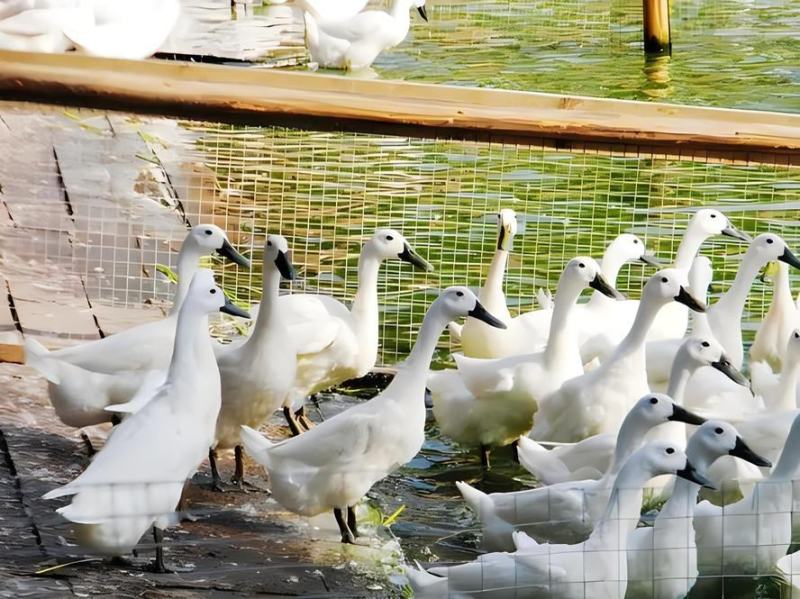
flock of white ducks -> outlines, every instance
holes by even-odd
[[[178,258],[179,283],[172,311],[164,319],[94,342],[51,352],[26,339],[27,361],[47,378],[50,397],[60,419],[77,428],[109,420],[117,424],[83,475],[45,497],[73,496],[58,512],[75,524],[75,538],[87,550],[113,556],[126,555],[152,526],[158,547],[156,568],[166,571],[161,544],[163,528],[177,524],[181,490],[208,455],[216,489],[226,488],[215,464],[217,450],[235,449],[234,486],[245,485],[243,450],[265,468],[273,497],[286,508],[306,517],[332,511],[345,544],[358,542],[357,505],[375,483],[415,457],[425,440],[425,392],[431,390],[434,415],[443,434],[465,446],[479,448],[486,469],[491,447],[514,444],[521,464],[539,479],[540,487],[517,492],[488,494],[462,481],[456,485],[481,522],[483,548],[491,552],[468,564],[405,571],[418,596],[682,597],[700,576],[770,573],[789,548],[792,536],[793,481],[800,463],[800,424],[797,397],[800,338],[785,265],[800,267],[800,263],[781,238],[769,232],[750,240],[716,210],[700,209],[690,220],[674,265],[649,276],[638,301],[624,299],[614,285],[625,262],[658,263],[638,237],[625,234],[612,241],[601,264],[584,255],[566,263],[553,299],[540,310],[511,317],[503,290],[503,277],[517,229],[513,210],[499,212],[496,250],[479,297],[466,287],[448,287],[429,307],[412,350],[387,387],[376,396],[313,427],[303,408],[307,396],[369,372],[376,364],[379,342],[379,272],[382,262],[398,259],[424,271],[432,268],[397,230],[379,229],[363,245],[358,264],[358,289],[350,307],[326,295],[280,293],[281,280],[295,277],[287,239],[274,233],[264,239],[262,305],[253,307],[255,321],[248,334],[224,346],[208,336],[208,315],[221,310],[244,318],[249,315],[229,302],[198,260],[216,252],[246,269],[250,265],[217,226],[199,225],[189,230]],[[752,384],[742,374],[741,317],[748,290],[762,268],[774,260],[775,298],[753,346]],[[703,240],[721,233],[749,244],[734,283],[716,304],[706,308],[705,296],[713,275],[709,259],[698,254]],[[433,354],[444,329],[464,344],[453,369],[429,371]],[[294,436],[273,442],[256,430],[281,410]],[[639,514],[645,492],[666,501],[651,526],[639,527]],[[595,290],[588,303],[577,303],[585,288]],[[539,338],[532,332],[542,323],[549,330]],[[529,340],[523,352],[514,353],[521,339]]]
[[[112,58],[135,59],[147,58],[159,51],[173,33],[181,13],[181,0],[4,0],[0,5],[0,49],[56,53],[74,50],[88,55]],[[365,9],[368,0],[295,0],[304,13],[307,46],[313,63],[322,68],[357,70],[368,68],[382,52],[400,44],[406,39],[410,26],[410,10],[414,7],[426,22],[425,0],[394,0],[388,11]],[[282,4],[287,0],[272,0],[272,4]]]

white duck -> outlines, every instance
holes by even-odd
[[[242,424],[256,429],[284,403],[293,386],[296,372],[296,353],[283,313],[284,304],[279,299],[281,277],[291,281],[294,277],[294,270],[290,261],[288,242],[283,236],[269,234],[264,246],[262,303],[251,335],[242,343],[216,351],[222,386],[222,404],[217,421],[216,443],[209,453],[214,487],[221,489],[216,463],[216,450],[235,448],[236,469],[232,482],[241,488],[244,484],[244,467],[240,437]]]
[[[788,264],[784,262],[775,262],[767,267],[768,273],[772,275],[773,283],[772,300],[768,311],[758,329],[750,349],[751,362],[765,362],[776,371],[781,371],[783,353],[790,335],[799,324],[798,311],[791,293],[789,282]]]
[[[318,22],[335,22],[350,19],[358,14],[366,7],[368,0],[296,0],[296,3],[301,6],[304,10],[310,12]],[[283,4],[287,0],[270,0],[270,4]]]
[[[279,301],[298,355],[295,384],[290,397],[284,404],[284,413],[295,435],[300,429],[293,416],[296,411],[303,425],[310,426],[304,414],[304,401],[310,395],[335,386],[347,380],[364,376],[373,368],[377,359],[379,334],[378,276],[381,264],[386,260],[399,259],[428,272],[434,268],[417,254],[405,238],[397,231],[390,229],[379,229],[363,246],[358,263],[358,288],[350,309],[329,295],[295,294],[281,296]]]
[[[693,297],[686,288],[687,281],[686,272],[678,269],[665,269],[658,272],[645,284],[637,315],[628,334],[609,359],[597,369],[567,381],[543,402],[536,417],[532,437],[539,440],[569,442],[578,441],[595,434],[615,431],[630,407],[632,398],[640,397],[650,391],[647,382],[644,345],[648,332],[660,309],[674,300],[700,312],[705,311],[705,305]]]
[[[541,309],[521,314],[513,319],[508,327],[513,344],[509,351],[513,354],[528,353],[536,343],[545,343],[549,334],[552,309],[546,290],[539,290],[538,301]],[[601,272],[611,286],[615,287],[617,277],[622,266],[628,262],[639,261],[657,266],[656,259],[646,253],[646,246],[637,236],[629,234],[621,234],[608,245],[601,261]],[[579,324],[579,342],[582,347],[582,358],[584,364],[589,362],[593,357],[591,348],[600,342],[597,337],[601,334],[601,329],[609,308],[617,303],[596,291],[587,304],[577,306],[574,317]],[[582,346],[588,343],[586,356]],[[623,330],[620,341],[625,332]]]
[[[449,287],[433,302],[425,317],[416,342],[407,360],[398,367],[397,373],[388,387],[374,398],[326,420],[302,435],[274,444],[249,427],[242,427],[242,440],[247,451],[268,473],[273,498],[289,510],[309,517],[333,509],[343,542],[352,544],[358,535],[354,507],[374,484],[414,457],[424,442],[425,407],[424,400],[426,377],[439,336],[449,322],[457,317],[471,316],[500,327],[505,326],[485,310],[472,292],[463,287]]]
[[[771,261],[778,260],[800,269],[800,261],[790,250],[782,238],[772,233],[766,233],[758,236],[752,241],[740,265],[733,283],[727,291],[708,311],[708,321],[713,333],[725,349],[726,353],[738,369],[742,366],[744,356],[742,340],[741,322],[745,304],[751,287],[761,268]]]
[[[148,58],[158,51],[170,35],[179,17],[181,9],[180,0],[136,0],[135,2],[122,0],[91,0],[94,17],[92,23],[66,23],[62,30],[80,53],[108,58],[137,59]]]
[[[428,379],[428,387],[432,394],[434,415],[443,433],[461,444],[480,447],[484,468],[489,466],[489,447],[507,445],[530,430],[539,402],[567,380],[583,372],[577,341],[577,330],[571,320],[570,313],[584,288],[591,287],[613,297],[622,296],[605,281],[596,262],[588,257],[579,257],[571,260],[566,266],[559,280],[548,343],[544,351],[497,359],[467,358],[456,353],[457,370],[451,369],[433,373]]]
[[[220,404],[220,380],[208,330],[208,314],[221,311],[240,316],[250,316],[230,302],[216,285],[211,270],[200,270],[194,276],[179,314],[173,353],[166,384],[158,389],[154,398],[138,412],[121,423],[85,471],[73,481],[46,494],[45,499],[73,495],[72,503],[57,510],[62,516],[74,523],[78,542],[91,551],[107,555],[120,556],[129,553],[149,527],[153,526],[157,549],[156,568],[165,572],[161,543],[161,530],[177,521],[174,511],[179,501],[184,483],[197,470],[213,440],[215,423]]]
[[[50,352],[50,357],[57,358],[93,371],[111,373],[122,371],[164,369],[170,364],[178,315],[193,275],[198,269],[198,263],[201,257],[210,255],[215,252],[246,268],[250,268],[250,262],[233,248],[223,230],[213,225],[205,224],[192,227],[184,241],[178,257],[178,287],[169,316],[161,320],[137,326],[99,340],[68,347]]]
[[[700,485],[692,481],[677,479],[674,484],[672,495],[660,511],[653,525],[635,529],[628,538],[627,558],[628,562],[628,589],[626,597],[633,599],[645,597],[668,598],[684,597],[692,588],[697,577],[697,553],[693,521]],[[723,421],[709,420],[699,427],[689,439],[686,451],[687,458],[702,477],[708,480],[707,470],[714,461],[723,456],[735,456],[758,466],[771,466],[770,462],[755,453],[749,448],[733,426]]]
[[[543,484],[547,485],[566,481],[600,477],[608,468],[613,457],[617,435],[609,433],[593,436],[573,444],[560,444],[549,451],[528,437],[520,438],[517,450],[521,464]],[[747,381],[741,373],[731,365],[720,345],[711,338],[693,337],[684,340],[673,362],[671,378],[666,394],[678,404],[682,404],[687,384],[693,373],[701,367],[708,366],[718,369],[736,383],[746,385]],[[662,425],[652,430],[657,437],[678,443],[685,439],[684,424],[675,422]]]
[[[507,325],[511,320],[503,288],[503,281],[510,251],[517,231],[516,213],[510,209],[501,209],[497,215],[498,227],[498,235],[496,249],[483,285],[478,295],[480,302],[493,314]],[[508,342],[508,331],[490,327],[469,317],[462,326],[452,322],[447,326],[452,336],[460,341],[464,355],[477,358],[497,358],[509,355],[507,348]]]
[[[505,599],[509,598],[598,599],[624,599],[628,580],[626,557],[628,538],[639,522],[643,488],[649,479],[658,475],[673,474],[692,482],[706,484],[682,450],[677,446],[662,442],[653,442],[638,450],[626,461],[614,483],[596,526],[587,540],[577,544],[539,544],[522,532],[514,533],[515,553],[492,553],[480,556],[476,561],[454,566],[436,566],[426,573],[418,570],[406,571],[417,598],[473,597]]]
[[[64,52],[72,48],[73,44],[64,34],[64,27],[90,27],[95,22],[90,4],[77,0],[12,0],[0,3],[0,49],[11,50],[55,53]]]
[[[800,465],[800,418],[796,416],[778,462],[768,477],[757,482],[752,491],[739,501],[722,507],[703,501],[696,506],[694,514],[699,572],[701,576],[739,575],[768,575],[772,573],[779,559],[786,554],[792,540],[792,507],[793,481]]]
[[[625,460],[643,444],[646,434],[654,427],[672,421],[679,421],[691,424],[703,424],[703,419],[685,410],[665,395],[649,394],[636,402],[622,422],[617,439],[613,462],[600,480],[573,481],[516,492],[486,494],[462,482],[455,483],[465,500],[481,519],[484,545],[489,550],[509,550],[511,545],[511,533],[515,530],[523,530],[538,540],[552,542],[577,542],[585,539],[602,513],[607,502],[614,482]]]
[[[409,10],[415,6],[423,19],[427,21],[427,15],[425,9],[425,0],[394,0],[389,12],[378,10],[367,10],[356,15],[350,19],[339,21],[318,21],[311,12],[305,11],[306,33],[306,40],[312,60],[324,68],[356,70],[370,67],[380,53],[403,42],[408,34],[410,23]]]

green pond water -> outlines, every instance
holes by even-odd
[[[399,228],[437,270],[423,274],[398,263],[386,263],[381,273],[381,364],[394,364],[408,352],[425,309],[441,288],[454,284],[480,285],[494,247],[494,214],[502,207],[514,208],[520,225],[505,281],[511,312],[533,309],[536,288],[554,288],[564,262],[577,255],[601,256],[605,245],[621,232],[638,233],[654,253],[670,261],[692,210],[700,206],[719,207],[741,229],[753,235],[769,230],[779,233],[799,253],[798,221],[800,169],[768,165],[718,164],[660,158],[582,154],[538,148],[378,136],[187,124],[198,136],[193,152],[213,173],[216,200],[245,234],[278,231],[288,237],[301,275],[293,290],[320,290],[350,300],[356,289],[356,264],[360,244],[377,227]],[[431,3],[429,25],[414,18],[412,35],[404,44],[380,57],[371,76],[441,83],[783,111],[800,110],[800,1],[673,1],[673,57],[647,64],[641,53],[640,2],[552,0],[486,1]],[[424,561],[470,559],[476,554],[476,523],[452,484],[457,480],[473,481],[489,490],[512,490],[536,483],[501,450],[491,473],[482,475],[476,456],[439,435],[435,423],[429,421],[427,443],[417,458],[374,488],[370,499],[387,514],[404,504],[406,508],[392,528],[409,558]],[[727,239],[712,239],[702,249],[716,268],[711,301],[728,287],[745,247]],[[745,336],[748,343],[771,298],[769,285],[757,281],[745,311]],[[258,298],[259,278],[226,268],[223,283],[245,301]],[[618,287],[635,298],[650,270],[637,265],[623,269]],[[444,335],[434,367],[449,366],[450,345]],[[775,596],[768,581],[760,586],[759,596]],[[260,249],[254,249],[257,270]]]

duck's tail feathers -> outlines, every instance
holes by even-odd
[[[26,364],[37,370],[49,381],[54,384],[60,384],[59,364],[58,360],[49,356],[50,352],[40,343],[36,340],[30,337],[25,337],[24,342]]]
[[[268,469],[270,466],[269,450],[273,447],[274,444],[257,431],[248,426],[244,425],[241,428],[240,438],[248,454],[261,465]]]
[[[78,492],[71,484],[67,484],[56,488],[43,495],[41,499],[48,500],[53,499],[65,496],[73,495]],[[58,512],[61,513],[64,508],[59,508]]]
[[[513,543],[517,551],[524,551],[537,548],[540,544],[526,533],[523,531],[514,531],[512,534]]]
[[[528,437],[523,436],[518,440],[517,449],[520,464],[541,482],[548,485],[569,480],[569,471],[562,461],[556,457],[547,449]]]
[[[447,324],[447,328],[451,342],[457,344],[461,343],[462,337],[463,325],[455,322],[451,322]]]
[[[434,575],[425,570],[417,563],[415,568],[407,567],[404,572],[414,593],[414,596],[420,599],[446,597],[448,590],[448,578]]]
[[[552,294],[550,290],[543,288],[538,288],[536,297],[538,306],[542,310],[553,310],[554,304]]]
[[[467,483],[462,481],[457,481],[455,484],[465,501],[476,514],[480,515],[483,505],[490,502],[488,495],[480,490],[473,487]]]

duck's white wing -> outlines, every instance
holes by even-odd
[[[525,364],[536,358],[537,354],[516,355],[507,358],[491,359],[471,358],[458,353],[453,355],[458,369],[458,373],[467,389],[477,398],[485,398],[497,393],[508,392],[513,388],[517,369],[521,365]]]
[[[289,328],[289,333],[298,355],[315,354],[332,345],[337,338],[346,331],[346,324],[340,319],[325,318],[301,323],[292,324]]]
[[[592,479],[599,479],[607,469],[616,446],[615,435],[609,434],[594,436],[578,443],[566,445],[549,450],[527,437],[520,437],[517,449],[520,463],[543,484],[550,485],[562,482]]]
[[[361,13],[351,19],[342,21],[319,24],[320,30],[326,35],[336,39],[354,42],[374,36],[377,31],[384,28],[393,28],[395,24],[391,16],[387,12],[376,10],[369,10]]]
[[[133,397],[128,402],[106,406],[105,411],[121,414],[133,414],[139,411],[156,396],[160,387],[165,383],[167,375],[167,371],[163,370],[153,370],[145,373],[139,389]]]

